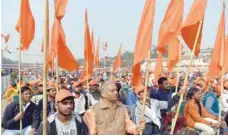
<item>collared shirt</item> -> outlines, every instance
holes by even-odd
[[[85,109],[85,103],[86,105],[85,96],[82,94],[80,94],[79,98],[75,98],[74,100],[75,104],[75,110],[74,108],[75,113],[79,114],[83,114],[86,110]],[[75,96],[75,93],[72,94]]]
[[[122,135],[126,134],[126,132],[130,134],[137,134],[136,127],[136,125],[131,121],[126,108],[123,104],[117,101],[115,106],[112,107],[106,102],[101,98],[98,103],[93,106],[92,107],[92,108],[87,111],[84,116],[85,123],[86,123],[89,129],[89,133],[92,135],[98,134],[99,135],[111,135],[115,134],[118,135]]]
[[[23,112],[25,112],[27,108],[30,104],[30,102],[27,102],[25,106],[23,103]]]

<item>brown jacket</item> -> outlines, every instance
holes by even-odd
[[[201,106],[202,116],[200,116],[199,111],[199,109],[194,99],[190,100],[185,106],[184,112],[184,116],[186,119],[187,123],[187,127],[194,128],[195,128],[195,124],[196,122],[200,123],[204,123],[205,124],[210,125],[210,122],[204,119],[205,118],[210,117],[208,118],[215,119],[216,121],[216,117],[212,116],[214,115],[209,114],[205,108],[201,103]]]
[[[101,135],[123,135],[127,133],[132,134],[137,134],[136,127],[136,126],[130,119],[126,108],[122,103],[118,102],[117,102],[115,107],[111,107],[101,98],[98,103],[93,106],[92,107],[92,108],[87,111],[84,116],[84,120],[88,127],[90,136],[91,135],[96,135],[94,134]]]

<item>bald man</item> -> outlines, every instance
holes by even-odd
[[[84,116],[84,120],[87,125],[89,129],[89,134],[92,135],[125,135],[126,133],[131,134],[139,134],[139,132],[145,128],[145,122],[143,121],[142,120],[138,126],[131,121],[126,108],[123,104],[117,101],[118,99],[118,95],[117,88],[114,82],[112,81],[106,81],[103,85],[101,91],[101,98],[98,103],[94,105],[86,112]]]

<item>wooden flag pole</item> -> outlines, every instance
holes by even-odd
[[[222,107],[221,101],[222,103],[222,97],[224,89],[224,77],[223,79],[224,72],[224,68],[222,68],[221,77],[221,90],[219,100],[219,114],[218,121],[220,125],[221,123],[221,111],[222,113],[221,105]],[[217,134],[218,135],[220,135],[220,129],[218,129]],[[224,52],[221,54],[225,55],[223,53],[225,52],[221,51]]]
[[[222,100],[222,96],[224,91],[224,58],[225,60],[224,55],[224,46],[226,46],[225,43],[225,38],[224,41],[222,45],[222,50],[221,48],[222,54],[221,53],[222,58],[221,56],[222,60],[222,65],[221,80],[221,88],[219,100],[219,116],[218,119],[220,125],[221,123],[221,116],[222,108],[221,110],[222,104],[221,105]],[[218,135],[220,135],[220,129],[218,129],[217,134]],[[225,5],[226,8],[226,1],[224,0],[223,1]],[[226,18],[225,19],[226,21]],[[225,33],[224,34],[225,36]]]
[[[196,37],[194,43],[192,53],[191,51],[190,61],[189,61],[187,73],[186,73],[184,82],[183,89],[187,88],[186,87],[187,82],[189,73],[190,73],[190,69],[193,59],[194,54],[196,47],[196,46],[200,32],[202,25],[202,21],[200,21],[199,26],[198,28]],[[174,120],[173,119],[172,126],[170,134],[172,135],[174,131],[176,124],[177,118],[178,118],[181,105],[181,104],[183,100],[183,95],[185,94],[181,94],[177,109]],[[187,94],[187,91],[186,92]]]
[[[18,75],[19,81],[18,79],[19,82],[18,83],[19,97],[19,109],[20,113],[23,112],[22,109],[22,103],[21,94],[22,96],[21,91],[21,27],[20,30],[20,41],[19,48],[18,63]],[[22,135],[22,119],[20,119],[20,135]]]
[[[180,41],[179,48],[179,60],[178,65],[177,78],[176,84],[175,93],[177,93],[179,80],[180,76],[179,78],[180,68],[181,60],[182,56],[181,51],[181,43]]]
[[[43,60],[43,135],[46,135],[47,133],[47,119],[46,121],[47,117],[47,67],[48,69],[47,64],[47,52],[49,45],[48,47],[49,43],[49,4],[48,0],[45,0],[45,7],[44,12],[45,16],[44,23],[44,43]]]
[[[141,120],[144,120],[145,107],[146,99],[146,95],[148,83],[149,76],[149,72],[150,58],[150,50],[149,48],[148,55],[147,66],[146,71],[145,86],[144,91],[143,104],[141,116]],[[140,135],[142,135],[142,131],[144,130],[140,131]]]
[[[57,94],[59,90],[60,92],[59,83],[60,85],[59,80],[60,80],[59,77],[59,72],[58,59],[58,55],[57,53],[56,60],[56,86]]]

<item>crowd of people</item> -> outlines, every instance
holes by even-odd
[[[181,106],[174,130],[174,134],[195,134],[212,135],[216,134],[218,129],[220,129],[220,134],[228,134],[228,78],[224,75],[224,84],[221,88],[221,78],[214,78],[213,80],[207,81],[202,73],[195,73],[189,76],[186,87],[183,87],[184,81],[184,73],[180,74],[180,78],[177,83],[177,74],[173,73],[164,73],[157,79],[153,79],[153,72],[149,81],[149,85],[145,87],[143,83],[138,86],[131,85],[131,74],[128,72],[123,72],[113,75],[103,70],[98,72],[94,76],[90,78],[87,86],[87,81],[81,80],[79,73],[68,73],[60,75],[59,89],[57,88],[56,77],[54,73],[48,74],[47,81],[47,120],[47,134],[52,135],[109,135],[140,134],[141,131],[143,135],[166,134],[170,134],[173,119],[177,111],[177,105],[180,100],[180,96],[184,94],[184,99]],[[2,117],[2,121],[3,135],[20,135],[20,120],[22,120],[22,134],[27,135],[43,135],[43,82],[41,73],[37,72],[28,71],[23,73],[21,84],[21,96],[22,110],[20,113],[18,86],[19,88],[18,79],[11,80],[11,84],[5,92],[8,102]],[[145,112],[143,112],[144,99],[144,95],[146,95]],[[218,121],[220,108],[222,109],[221,118],[221,122]],[[142,112],[144,115],[144,119],[142,119]],[[225,89],[221,92],[222,87]],[[221,96],[221,101],[218,100]],[[146,87],[146,94],[144,92]]]

